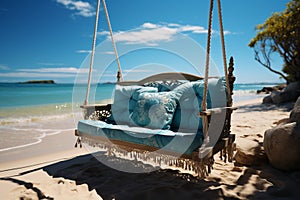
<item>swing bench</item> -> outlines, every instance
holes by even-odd
[[[208,77],[209,56],[211,31],[211,23],[213,4],[213,0],[211,0],[210,9],[206,68],[204,77],[181,72],[173,72],[156,74],[138,81],[121,81],[122,75],[116,50],[114,47],[119,69],[113,97],[113,103],[107,104],[88,105],[86,100],[85,105],[81,105],[84,115],[84,120],[80,120],[75,134],[78,138],[75,146],[81,146],[81,142],[106,149],[111,156],[119,153],[132,156],[143,161],[151,161],[159,164],[163,163],[192,171],[200,177],[204,177],[211,171],[215,154],[220,152],[220,158],[226,161],[232,161],[234,148],[235,135],[230,132],[232,111],[236,109],[232,105],[232,92],[235,79],[233,75],[233,60],[231,56],[228,69],[226,62],[225,47],[223,52],[225,77]],[[111,29],[105,2],[102,0],[111,33]],[[222,23],[220,23],[222,43],[224,47]],[[220,15],[220,0],[218,1]],[[111,35],[112,41],[115,46],[112,34]]]

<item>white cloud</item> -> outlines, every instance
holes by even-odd
[[[107,51],[105,52],[100,52],[103,54],[110,55],[114,55],[115,54],[114,51]]]
[[[114,51],[97,52],[96,50],[95,54],[100,54],[113,55],[114,53]],[[80,53],[87,53],[88,54],[92,52],[91,50],[78,50],[75,52]]]
[[[144,28],[147,28],[152,29],[160,27],[156,24],[151,23],[147,22],[149,23],[145,23],[141,26]]]
[[[69,74],[51,73],[43,73],[25,72],[11,72],[9,73],[0,73],[0,77],[12,77],[31,78],[45,78],[49,77],[54,78],[63,78],[74,77],[74,74]]]
[[[146,22],[136,29],[132,31],[124,32],[126,31],[119,31],[114,33],[114,37],[117,42],[124,42],[130,44],[145,44],[151,46],[159,45],[158,44],[159,42],[166,41],[171,41],[174,37],[177,34],[181,33],[206,34],[208,30],[201,26],[184,25],[172,23],[166,24],[155,24],[148,22]],[[109,39],[109,32],[107,31],[102,31],[97,34],[102,35],[106,35]]]
[[[76,75],[83,74],[87,74],[89,70],[90,69],[85,68],[79,69],[74,67],[71,67],[67,68],[45,68],[25,69],[18,69],[13,72],[4,73],[0,73],[0,77],[13,77],[38,78],[38,77],[43,78],[64,78],[75,77]],[[93,69],[94,72],[97,70]]]
[[[227,35],[232,33],[229,31],[224,31],[224,35]]]
[[[0,65],[0,70],[9,70],[10,68],[8,66],[4,65]]]
[[[44,68],[28,69],[18,69],[17,71],[25,72],[29,72],[46,73],[78,73],[79,71],[80,70],[74,67],[70,67],[68,68]]]
[[[168,26],[171,27],[180,27],[182,25],[175,23],[169,23]]]
[[[75,52],[80,53],[91,53],[91,50],[78,50]]]
[[[207,31],[204,27],[198,26],[184,25],[186,26],[179,26],[178,28],[180,32],[189,32],[201,34],[202,33],[207,33]]]
[[[170,41],[177,32],[177,30],[176,29],[162,26],[163,27],[159,27],[151,29],[144,29],[136,31],[128,32],[120,32],[115,35],[115,38],[117,42],[126,42],[132,44],[146,44],[152,46],[153,46],[162,41]]]
[[[76,11],[75,15],[79,15],[85,17],[90,17],[96,14],[95,13],[93,6],[88,2],[72,0],[56,0],[57,2],[58,3],[63,4],[67,9]]]

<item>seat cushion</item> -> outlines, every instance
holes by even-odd
[[[93,138],[93,140],[97,140],[97,138],[100,140],[107,139],[116,140],[131,143],[134,148],[135,144],[143,145],[157,148],[161,150],[165,150],[176,153],[181,154],[185,154],[189,155],[196,150],[201,146],[203,141],[201,136],[199,134],[184,132],[174,132],[170,130],[152,129],[140,127],[132,127],[125,125],[117,125],[109,124],[105,122],[101,121],[85,120],[80,120],[78,123],[78,132],[80,136],[89,137]]]

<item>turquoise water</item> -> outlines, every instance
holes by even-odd
[[[86,85],[82,84],[83,85],[63,84],[29,84],[7,83],[0,83],[0,108],[5,108],[27,106],[32,106],[50,104],[65,103],[69,103],[73,101],[73,93],[78,92],[82,93],[82,99],[75,99],[83,102],[85,97]],[[97,87],[97,91],[101,91],[96,93],[96,99],[100,99],[99,100],[111,98],[111,94],[114,87],[114,84],[98,84]]]
[[[74,131],[78,119],[82,119],[82,115],[80,107],[84,101],[86,92],[86,85],[62,84],[28,84],[6,83],[0,83],[0,138],[0,152],[35,144],[40,142],[42,138],[48,135],[58,134],[67,131]],[[235,102],[257,98],[256,90],[260,89],[265,86],[274,86],[271,84],[236,84],[234,90],[234,95],[233,99]],[[107,99],[111,99],[115,84],[100,84],[91,86],[89,103],[98,103]]]
[[[83,85],[63,84],[28,84],[6,83],[0,83],[0,109],[7,108],[23,107],[44,105],[55,104],[59,105],[66,104],[73,102],[79,103],[84,101],[85,94],[86,90],[86,85],[82,84]],[[113,84],[99,84],[96,86],[92,86],[91,91],[91,96],[94,95],[96,100],[110,99],[115,85]],[[274,86],[270,84],[235,84],[234,91],[237,96],[242,95],[252,94],[256,92],[256,90],[260,89],[265,86]],[[81,97],[76,98],[78,95]]]

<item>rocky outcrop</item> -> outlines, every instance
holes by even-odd
[[[260,90],[257,90],[257,94],[264,93],[268,94],[273,91],[282,91],[286,86],[286,84],[281,84],[279,85],[274,86],[272,87],[264,87]]]
[[[279,104],[287,102],[296,101],[296,100],[300,95],[300,82],[295,82],[288,84],[283,90],[275,89],[272,90],[270,95],[266,96],[263,100],[263,103],[270,103]]]
[[[55,84],[55,81],[53,80],[30,80],[32,81],[20,82],[22,84]]]
[[[290,122],[295,122],[299,124],[300,124],[300,106],[296,106],[298,107],[293,107],[295,108],[291,111],[290,116]],[[299,98],[300,100],[300,97]],[[299,144],[300,146],[300,143]]]
[[[279,125],[272,129],[270,129],[265,132],[264,139],[263,143],[265,152],[271,165],[278,169],[287,171],[300,170],[300,102],[300,97],[299,97],[290,115],[290,118],[284,123],[279,124]]]

